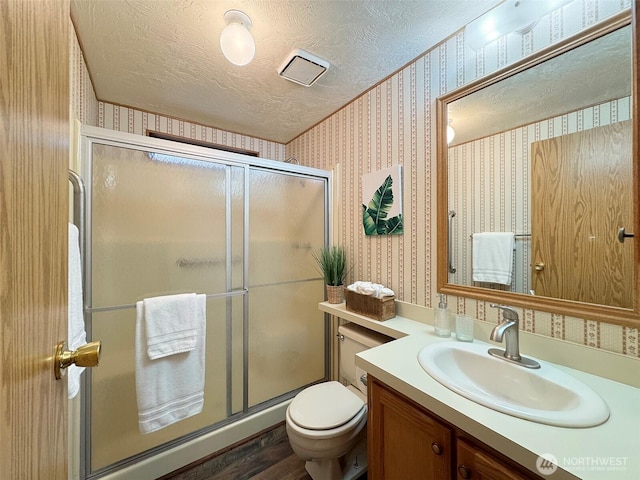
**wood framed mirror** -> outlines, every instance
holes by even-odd
[[[638,120],[639,36],[636,21],[640,2],[632,2],[631,8],[501,70],[438,98],[437,108],[438,292],[611,323],[640,327],[640,241],[633,233],[640,233],[640,173]],[[499,263],[511,265],[507,276],[488,279],[479,275],[483,261],[496,256],[495,249],[483,247],[482,238],[503,239],[506,232],[510,246],[498,253]],[[454,140],[446,138],[449,125],[455,128]]]

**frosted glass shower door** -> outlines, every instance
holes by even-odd
[[[324,298],[324,286],[311,252],[321,247],[326,237],[326,201],[325,182],[319,179],[309,178],[278,172],[251,169],[249,173],[249,258],[248,401],[250,407],[325,378],[325,356],[326,336],[324,314],[317,309],[317,303]]]
[[[250,431],[263,414],[271,422],[274,410],[284,413],[285,401],[306,386],[328,378],[328,323],[317,305],[324,297],[324,284],[311,253],[329,240],[329,172],[235,154],[89,128],[83,128],[83,176],[86,190],[85,317],[89,339],[103,341],[100,367],[84,373],[81,479],[93,479],[148,465],[164,462],[170,456],[180,457],[183,447],[200,441],[199,449],[214,436],[220,443],[228,433]],[[136,304],[144,298],[192,292],[207,295],[204,406],[202,412],[148,434],[139,432],[136,383]]]
[[[242,384],[230,370],[233,343],[242,345],[244,310],[243,270],[244,256],[244,168],[101,144],[94,144],[91,168],[91,280],[90,297],[92,338],[102,340],[103,354],[100,367],[92,372],[90,412],[91,416],[90,453],[92,472],[219,422],[242,409]],[[201,413],[150,434],[141,434],[138,429],[135,381],[135,344],[136,302],[148,297],[190,292],[207,294],[205,389],[205,407]],[[242,372],[242,349],[236,356],[236,367]],[[232,394],[241,400],[232,403]]]

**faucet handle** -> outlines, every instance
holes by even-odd
[[[505,305],[501,305],[493,303],[490,303],[490,307],[495,308],[502,310],[504,320],[518,321],[519,317],[518,312],[513,308]]]

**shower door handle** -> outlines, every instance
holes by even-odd
[[[71,351],[67,350],[67,344],[64,340],[58,343],[54,360],[54,371],[55,377],[58,381],[63,378],[65,373],[65,369],[74,364],[81,367],[94,367],[99,365],[101,349],[101,341],[95,341],[84,345],[80,347],[75,351]]]

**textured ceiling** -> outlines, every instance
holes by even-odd
[[[631,26],[626,26],[561,55],[462,98],[448,105],[448,114],[456,134],[452,146],[560,115],[594,105],[631,95],[632,75],[632,63]]]
[[[98,99],[197,122],[217,128],[279,142],[286,143],[339,109],[495,5],[498,0],[110,0],[71,0],[71,14]],[[256,56],[248,66],[234,66],[223,57],[219,45],[219,35],[225,25],[223,15],[228,9],[239,9],[248,14],[253,24],[251,31],[256,43]],[[312,86],[307,88],[280,78],[276,70],[294,48],[303,49],[330,62],[330,69]]]

